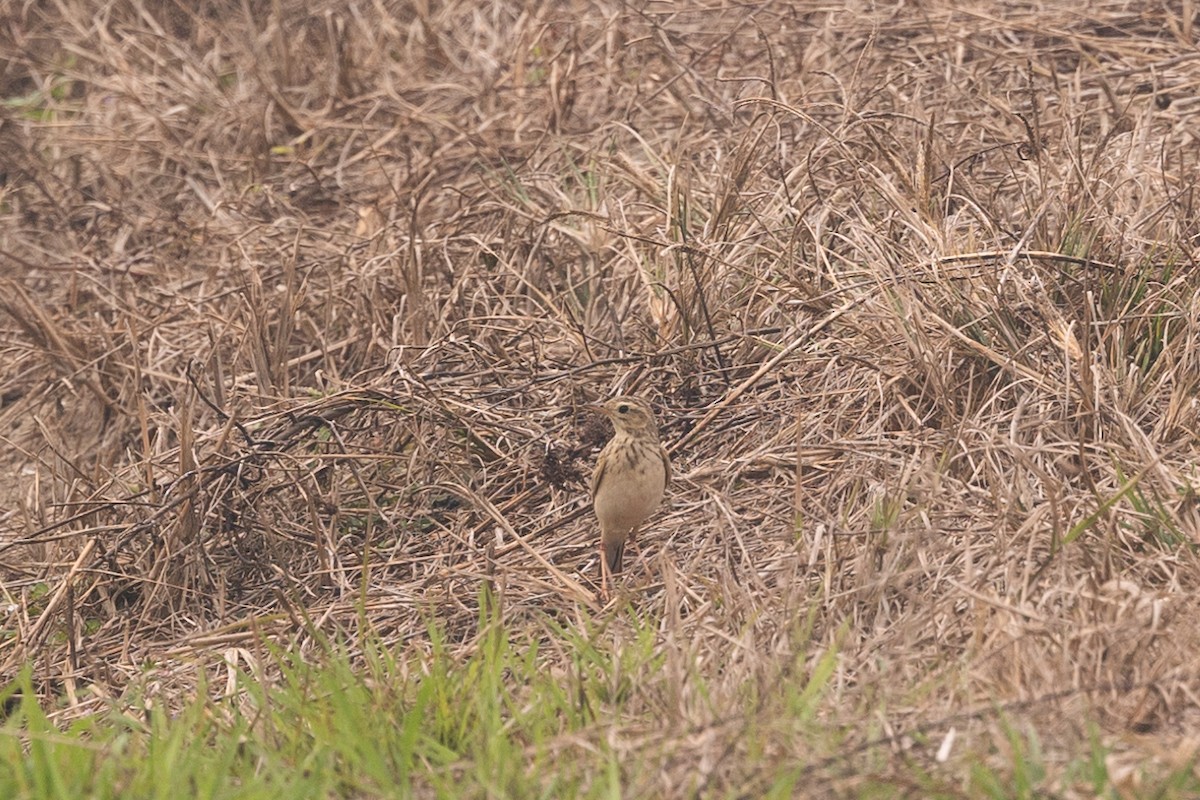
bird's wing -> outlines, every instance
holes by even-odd
[[[608,464],[608,459],[602,457],[598,459],[595,469],[592,474],[591,483],[591,494],[594,499],[602,483]]]

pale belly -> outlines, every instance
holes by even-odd
[[[621,475],[610,473],[605,476],[605,489],[595,500],[595,510],[603,530],[612,533],[626,533],[638,525],[657,509],[663,497],[666,475],[661,459],[645,460],[640,470],[626,471]]]

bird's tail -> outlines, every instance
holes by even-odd
[[[611,575],[618,575],[622,570],[623,557],[625,546],[625,541],[618,541],[605,544],[605,556],[607,563],[608,570]]]

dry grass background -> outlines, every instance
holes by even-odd
[[[1195,408],[1198,357],[1197,54],[1191,3],[884,3],[374,2],[61,0],[0,11],[0,426],[7,479],[0,491],[4,678],[31,662],[39,685],[79,714],[135,688],[178,703],[202,672],[256,657],[265,638],[303,651],[313,633],[371,631],[419,654],[433,618],[465,654],[475,642],[480,585],[497,589],[510,635],[542,641],[547,670],[569,672],[545,625],[606,617],[594,604],[595,536],[583,480],[606,430],[579,407],[618,389],[643,393],[658,407],[679,476],[626,582],[637,617],[657,621],[664,667],[614,724],[629,747],[662,751],[707,781],[735,771],[744,694],[801,678],[825,651],[839,653],[820,718],[897,753],[915,736],[973,729],[1003,751],[1002,718],[1036,727],[1051,752],[1085,743],[1095,723],[1108,744],[1138,762],[1190,758],[1200,717]],[[620,641],[619,614],[603,632]]]

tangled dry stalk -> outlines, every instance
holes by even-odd
[[[1,418],[7,474],[0,501],[0,567],[5,601],[0,677],[31,663],[41,687],[83,712],[150,678],[169,702],[230,653],[273,637],[304,649],[309,625],[332,632],[366,628],[420,650],[430,615],[470,649],[482,583],[500,592],[507,624],[538,637],[539,619],[593,613],[596,562],[583,478],[606,429],[576,409],[619,388],[653,399],[679,475],[629,583],[644,614],[661,618],[664,646],[687,651],[718,693],[781,671],[803,647],[840,650],[828,722],[872,733],[912,730],[999,703],[1070,742],[1086,738],[1085,720],[1098,719],[1109,734],[1154,734],[1153,756],[1198,722],[1196,428],[1198,226],[1194,23],[1161,4],[1134,14],[1126,3],[1060,4],[873,4],[576,3],[208,2],[61,0],[0,11]],[[679,697],[682,723],[712,724],[707,703]]]

